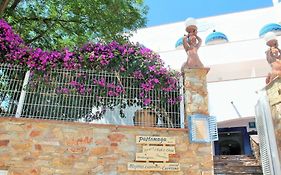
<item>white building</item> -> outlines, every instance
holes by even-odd
[[[198,34],[202,39],[204,43],[207,36],[215,30],[224,33],[228,39],[228,43],[209,45],[203,44],[198,52],[201,60],[206,67],[210,67],[210,71],[208,75],[209,107],[210,115],[216,115],[219,121],[236,118],[240,115],[243,117],[254,116],[254,109],[257,99],[255,92],[265,86],[265,78],[270,71],[270,67],[266,60],[265,52],[267,49],[264,39],[259,37],[260,30],[266,25],[270,23],[274,23],[279,24],[281,20],[281,6],[279,0],[273,0],[273,7],[235,13],[197,19]],[[134,42],[138,42],[159,53],[164,62],[172,68],[179,70],[184,61],[186,61],[187,56],[183,48],[175,48],[176,43],[185,33],[184,21],[180,22],[141,29],[137,31],[131,39]],[[278,37],[279,43],[281,42],[281,37]]]

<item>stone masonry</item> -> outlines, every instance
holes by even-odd
[[[2,117],[0,120],[0,170],[8,170],[9,175],[213,175],[213,157],[210,143],[189,143],[189,129],[163,128],[156,128],[133,126],[123,126],[81,123],[30,119]],[[141,151],[142,146],[136,144],[136,136],[148,136],[175,137],[176,142],[175,149],[176,154],[169,155],[169,162],[180,163],[180,171],[176,172],[169,172],[127,171],[127,162],[134,162],[136,153]],[[184,86],[185,116],[197,113],[208,115],[208,101],[206,83],[206,75],[209,69],[203,68],[201,69],[190,69],[184,70]]]
[[[184,96],[184,104],[185,124],[186,128],[188,125],[187,121],[187,117],[190,115],[197,114],[202,114],[207,116],[209,115],[208,106],[208,96],[207,85],[206,76],[209,71],[209,68],[184,68],[182,71],[183,76]],[[206,143],[206,149],[209,149],[209,152],[212,153],[211,143]],[[213,162],[213,156],[211,156],[209,161]],[[214,169],[212,164],[210,168]]]
[[[192,69],[185,69],[183,73],[184,81],[184,96],[185,112],[185,116],[191,115],[197,113],[203,114],[205,115],[209,115],[208,108],[208,96],[207,87],[206,76],[209,70],[209,68],[196,68]]]
[[[96,175],[153,175],[151,174],[172,175],[211,175],[213,172],[213,163],[210,144],[189,144],[188,133],[186,129],[142,128],[142,127],[88,124],[54,121],[28,119],[6,118],[0,118],[0,169],[7,169],[10,175],[84,175],[92,174]],[[175,137],[176,141],[176,154],[170,156],[170,162],[180,163],[180,172],[153,172],[127,171],[127,163],[135,160],[135,153],[140,151],[141,146],[136,145],[136,135],[170,137]]]

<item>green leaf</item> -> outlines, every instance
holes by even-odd
[[[15,31],[28,43],[35,47],[40,47],[43,49],[51,50],[56,49],[58,50],[65,47],[73,48],[89,41],[98,42],[96,41],[109,42],[115,40],[122,43],[126,42],[131,31],[135,31],[137,29],[145,26],[146,21],[147,7],[144,5],[142,0],[114,0],[86,0],[82,1],[74,0],[60,0],[38,1],[34,0],[26,1],[21,0],[15,9],[10,9],[12,2],[5,11],[3,15],[3,18],[8,21]]]

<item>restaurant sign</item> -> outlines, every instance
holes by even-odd
[[[179,163],[175,163],[169,162],[169,155],[171,154],[175,154],[175,146],[176,142],[174,137],[166,137],[146,136],[136,136],[136,143],[142,145],[142,152],[140,153],[136,153],[136,162],[129,162],[128,165],[128,170],[141,171],[179,171],[180,169],[180,165]]]

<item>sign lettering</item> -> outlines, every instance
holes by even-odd
[[[136,136],[136,143],[139,144],[170,144],[175,145],[175,138],[171,137],[164,137],[148,136]]]
[[[143,152],[146,153],[151,153],[151,152],[171,154],[175,154],[175,147],[173,146],[143,146]]]
[[[168,161],[169,159],[169,155],[164,153],[136,153],[136,161]]]
[[[140,162],[130,162],[132,163],[128,163],[128,170],[143,171],[180,171],[180,164],[178,163],[154,163],[148,162],[150,163]]]

